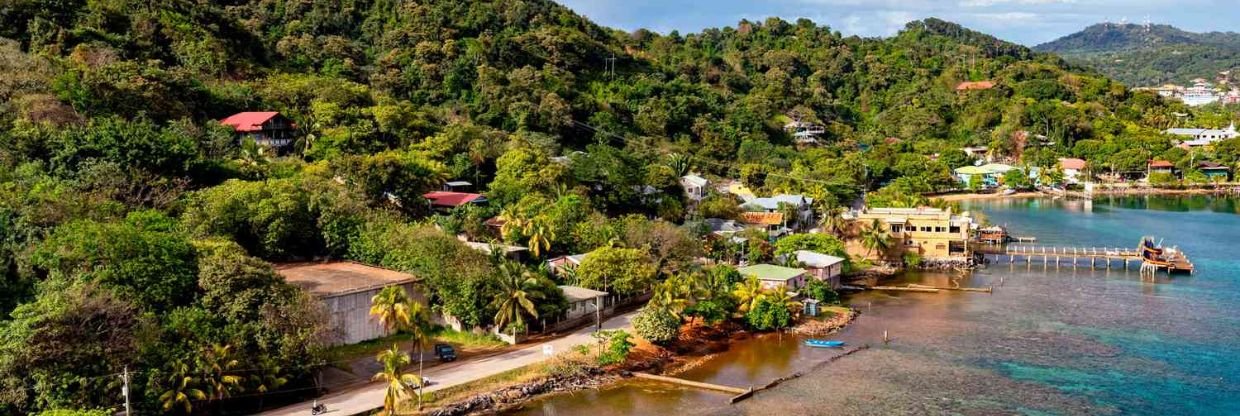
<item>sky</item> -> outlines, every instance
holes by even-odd
[[[645,28],[661,33],[678,30],[683,34],[711,27],[733,26],[742,19],[760,21],[773,15],[791,21],[804,17],[848,35],[889,36],[902,28],[906,22],[929,17],[938,17],[1007,40],[1032,46],[1078,31],[1094,23],[1126,21],[1139,24],[1147,19],[1154,23],[1169,24],[1193,32],[1238,30],[1235,23],[1240,20],[1240,0],[555,0],[602,25],[627,30]]]

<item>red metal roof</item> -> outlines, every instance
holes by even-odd
[[[232,127],[238,132],[254,132],[262,130],[262,125],[280,114],[277,112],[241,112],[228,117],[220,121],[221,123]]]
[[[1154,160],[1149,163],[1149,168],[1174,168],[1174,164],[1168,161],[1162,160]]]
[[[1060,164],[1063,169],[1068,169],[1081,170],[1085,169],[1086,165],[1086,161],[1082,159],[1076,158],[1063,158],[1059,160]]]
[[[423,196],[431,201],[432,205],[436,206],[451,207],[455,207],[476,201],[483,197],[482,195],[473,193],[468,193],[441,191],[435,191],[424,194]]]

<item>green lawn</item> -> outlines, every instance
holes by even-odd
[[[360,343],[333,347],[328,353],[331,361],[335,362],[349,360],[364,357],[373,357],[383,350],[391,347],[394,342],[400,344],[402,349],[407,350],[410,338],[408,334],[400,333],[377,339],[365,341]],[[491,334],[475,334],[471,332],[456,331],[446,327],[437,327],[432,331],[433,343],[448,343],[462,350],[493,349],[508,345]]]

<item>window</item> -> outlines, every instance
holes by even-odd
[[[958,226],[952,226],[949,228],[950,232],[951,233],[956,234],[960,233],[960,227]]]
[[[891,224],[890,226],[891,232],[895,233],[899,233],[903,231],[903,225],[901,224]]]
[[[937,226],[935,227],[934,228],[934,232],[938,233],[942,233],[946,231],[946,229],[945,227]]]
[[[920,230],[920,231],[925,232],[929,232],[931,231],[931,227],[929,226],[922,226]]]

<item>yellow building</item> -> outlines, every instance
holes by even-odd
[[[956,216],[948,209],[922,207],[920,208],[870,208],[851,213],[855,233],[877,219],[888,233],[891,248],[887,254],[892,255],[901,255],[905,253],[915,253],[926,259],[957,259],[968,258],[970,251],[969,244],[970,232],[975,226],[974,220],[965,213]]]

